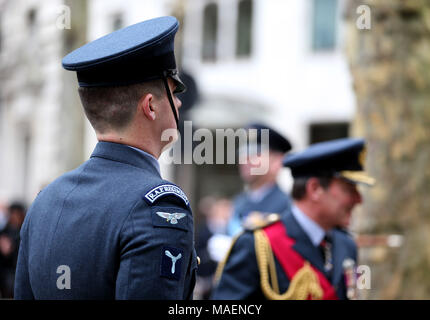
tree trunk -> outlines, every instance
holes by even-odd
[[[364,136],[368,142],[367,159],[366,163],[367,169],[377,180],[377,186],[364,190],[364,201],[358,222],[359,232],[369,234],[403,234],[403,242],[400,247],[376,246],[360,250],[360,264],[368,265],[371,270],[371,289],[361,293],[365,298],[388,299],[430,299],[430,198],[428,194],[430,190],[430,1],[422,0],[349,0],[347,11],[347,52],[354,81],[357,103],[357,114],[354,126],[354,135]],[[371,14],[371,28],[367,30],[358,28],[356,23],[360,16],[356,11],[359,6],[364,4],[369,6]]]

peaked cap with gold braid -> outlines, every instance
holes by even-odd
[[[354,138],[344,138],[313,144],[303,151],[298,153],[293,154],[289,153],[284,159],[283,163],[285,167],[290,167],[293,178],[308,177],[329,176],[329,175],[341,177],[355,183],[360,183],[372,186],[376,180],[364,172],[364,168],[366,153],[366,148],[364,139]]]

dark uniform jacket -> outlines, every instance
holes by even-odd
[[[265,299],[260,284],[260,275],[257,262],[254,244],[254,236],[252,231],[246,230],[236,241],[225,265],[221,277],[212,297],[214,299],[240,300],[245,299]],[[356,262],[357,251],[356,246],[352,238],[347,234],[341,231],[333,230],[332,234],[333,242],[332,247],[333,267],[331,283],[336,291],[338,299],[346,299],[346,287],[343,266],[344,259],[352,259]],[[294,217],[289,209],[281,217],[281,221],[287,229],[288,235],[296,241],[293,247],[301,256],[325,275],[323,255],[318,248],[314,246],[309,238]],[[287,291],[290,282],[276,257],[275,258],[276,272],[279,285],[280,293]]]
[[[178,187],[167,181],[162,180],[156,167],[149,156],[125,145],[99,141],[90,159],[76,169],[60,177],[40,192],[27,214],[21,233],[21,243],[15,283],[15,298],[20,299],[185,299],[192,297],[197,266],[193,236],[193,218],[186,196]]]

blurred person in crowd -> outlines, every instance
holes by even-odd
[[[7,213],[7,207],[4,203],[0,201],[0,231],[4,229],[7,224],[8,220]]]
[[[233,243],[229,254],[220,266],[218,283],[213,295],[213,299],[271,299],[278,300],[311,299],[357,299],[355,272],[357,256],[357,248],[353,239],[346,233],[338,230],[339,226],[345,227],[349,224],[354,207],[363,201],[356,184],[373,185],[374,179],[364,172],[365,144],[363,139],[344,138],[312,145],[302,152],[285,157],[284,166],[290,167],[294,180],[292,192],[293,204],[284,214],[255,217],[245,222],[246,231]]]
[[[98,142],[90,158],[76,169],[61,176],[42,190],[29,209],[21,233],[21,241],[15,283],[15,299],[191,299],[195,283],[197,258],[194,247],[194,220],[187,196],[179,187],[161,177],[158,159],[163,151],[176,140],[181,102],[176,95],[186,89],[178,74],[174,52],[174,39],[180,25],[176,17],[169,16],[151,19],[123,28],[91,42],[69,53],[62,61],[64,69],[77,72],[78,90],[85,114],[95,131]]]
[[[231,201],[225,198],[218,198],[209,196],[202,199],[199,204],[199,211],[204,215],[204,220],[196,231],[196,250],[200,260],[200,264],[197,273],[197,279],[195,293],[195,299],[208,299],[211,293],[213,282],[213,278],[217,265],[227,251],[231,241],[231,237],[227,235],[227,225],[231,215],[232,209]]]
[[[235,197],[233,207],[233,215],[228,227],[228,234],[235,235],[242,229],[241,225],[244,219],[253,211],[268,212],[282,212],[288,208],[290,204],[290,199],[288,195],[282,191],[277,182],[277,178],[279,173],[282,168],[282,160],[285,154],[292,149],[289,140],[272,128],[266,125],[259,123],[254,123],[247,126],[249,133],[249,140],[248,144],[239,148],[239,156],[241,160],[239,166],[240,174],[241,178],[245,184],[245,190]],[[267,171],[262,174],[253,172],[253,169],[259,168],[263,168],[267,165]],[[263,132],[268,132],[268,141],[266,141],[262,135]]]
[[[2,298],[13,298],[14,279],[19,247],[20,238],[19,233],[25,217],[26,208],[24,204],[20,202],[14,202],[8,207],[7,224],[0,232],[0,293]]]

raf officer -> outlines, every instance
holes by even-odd
[[[239,165],[240,175],[245,184],[245,190],[235,197],[233,205],[233,214],[228,226],[228,232],[230,236],[235,235],[241,230],[242,223],[249,213],[254,211],[269,212],[283,212],[290,206],[290,198],[279,186],[277,182],[278,175],[282,166],[282,160],[286,153],[291,149],[291,145],[287,138],[268,126],[261,123],[254,123],[247,126],[249,133],[249,144],[239,147],[239,156],[241,160]],[[263,136],[267,132],[267,139]],[[260,168],[263,170],[256,170]]]
[[[255,298],[278,299],[352,299],[356,297],[354,269],[357,256],[357,249],[353,240],[348,234],[337,229],[340,225],[344,226],[348,224],[354,207],[363,200],[357,189],[356,183],[373,184],[374,180],[363,172],[363,165],[365,154],[364,140],[346,138],[315,144],[304,151],[293,155],[287,155],[284,161],[284,166],[290,167],[294,180],[292,192],[293,204],[282,216],[274,214],[258,221],[255,219],[247,225],[247,229],[232,246],[230,253],[221,265],[217,274],[221,276],[213,297],[217,299],[244,299]]]
[[[96,133],[98,142],[89,160],[76,169],[58,178],[40,192],[30,208],[22,229],[18,264],[16,274],[15,297],[19,299],[186,299],[191,298],[195,280],[196,257],[193,245],[193,218],[187,197],[179,187],[161,178],[158,158],[169,141],[161,141],[163,130],[177,128],[178,113],[181,103],[174,94],[184,91],[185,87],[178,76],[174,53],[174,38],[179,26],[175,17],[160,17],[133,25],[104,36],[77,49],[63,59],[63,68],[77,72],[80,98],[86,115]]]

